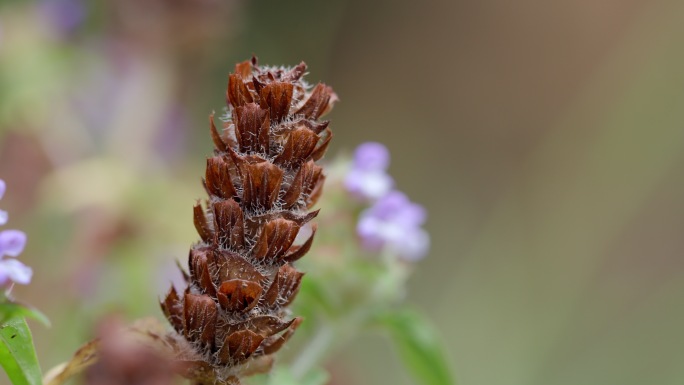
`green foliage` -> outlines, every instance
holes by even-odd
[[[0,363],[14,385],[42,385],[41,372],[33,345],[32,336],[28,326],[24,318],[20,316],[15,316],[6,323],[0,326]]]
[[[400,356],[405,366],[418,381],[425,385],[443,385],[456,384],[446,362],[444,353],[436,332],[430,323],[415,310],[404,308],[399,310],[382,313],[377,318],[378,324],[389,331],[392,339],[396,345]]]
[[[33,319],[48,327],[50,326],[50,322],[46,315],[45,315],[37,309],[25,304],[22,304],[14,302],[7,302],[3,303],[0,303],[0,324],[3,324],[11,319],[24,317]]]

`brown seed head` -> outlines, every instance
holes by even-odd
[[[209,116],[209,131],[215,147],[214,155],[208,159],[203,183],[209,196],[206,205],[196,204],[193,210],[194,223],[201,241],[190,250],[188,265],[188,286],[181,295],[173,287],[161,303],[163,311],[178,334],[176,346],[188,348],[179,354],[178,368],[186,376],[196,381],[232,384],[248,372],[268,370],[272,361],[271,355],[279,350],[300,324],[301,318],[287,319],[285,308],[296,297],[303,275],[290,264],[308,253],[314,234],[302,245],[294,245],[299,230],[317,215],[317,211],[307,212],[316,202],[321,192],[324,179],[321,167],[314,163],[323,157],[332,136],[328,121],[318,121],[338,99],[330,87],[320,84],[310,89],[302,79],[306,71],[304,62],[293,68],[260,67],[254,59],[238,64],[229,78],[226,96],[231,118],[223,125],[218,125],[213,115]]]

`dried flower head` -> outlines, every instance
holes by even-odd
[[[198,203],[194,208],[194,224],[202,240],[190,250],[186,280],[189,286],[180,294],[173,286],[161,304],[166,316],[178,334],[179,358],[185,376],[202,383],[237,383],[238,378],[252,372],[269,369],[271,355],[280,349],[301,322],[301,318],[289,318],[286,307],[297,294],[303,274],[291,265],[309,251],[314,235],[300,245],[294,245],[299,229],[317,216],[317,211],[309,212],[321,193],[324,178],[321,167],[314,163],[324,155],[332,136],[328,122],[318,119],[330,110],[337,97],[330,87],[320,83],[311,89],[302,79],[306,69],[304,62],[293,68],[260,67],[254,59],[237,64],[229,79],[226,98],[231,116],[220,131],[212,114],[209,118],[210,131],[215,147],[214,155],[207,159],[204,185],[209,197],[203,206]]]

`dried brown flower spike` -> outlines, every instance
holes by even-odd
[[[222,131],[218,131],[213,114],[209,117],[210,131],[215,147],[214,155],[208,159],[204,184],[209,197],[204,206],[197,204],[194,208],[194,224],[202,240],[190,249],[187,276],[188,286],[181,295],[173,287],[161,304],[164,313],[181,338],[176,338],[184,375],[201,384],[238,383],[240,377],[252,372],[268,370],[272,361],[271,355],[280,349],[302,321],[298,318],[289,318],[285,308],[297,294],[303,274],[290,265],[309,251],[314,235],[300,245],[293,245],[299,230],[317,215],[317,211],[308,212],[320,195],[324,178],[321,167],[315,164],[324,154],[332,136],[327,121],[319,121],[320,117],[330,110],[337,97],[330,87],[320,83],[310,90],[302,78],[306,70],[304,62],[291,69],[258,66],[254,59],[236,65],[234,73],[230,75],[226,95],[231,117]]]

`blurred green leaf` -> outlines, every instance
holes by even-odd
[[[14,385],[41,385],[41,372],[35,352],[32,339],[32,335],[26,322],[23,318],[15,318],[0,327],[0,363]]]
[[[28,305],[14,302],[0,303],[0,324],[3,324],[15,318],[22,318],[24,317],[36,320],[45,326],[50,327],[50,322],[46,315],[39,311],[39,310]]]
[[[419,382],[425,385],[444,385],[455,384],[454,378],[450,372],[446,361],[443,348],[440,343],[436,332],[430,323],[417,312],[411,309],[404,308],[379,314],[377,318],[378,323],[389,331],[393,341],[397,346],[399,354],[406,367]]]

